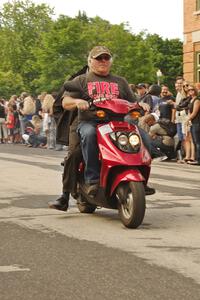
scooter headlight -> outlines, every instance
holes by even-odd
[[[140,144],[140,139],[138,135],[134,134],[133,134],[129,136],[129,143],[130,143],[132,147],[134,147]]]
[[[119,132],[114,132],[110,133],[110,137],[115,146],[122,151],[128,153],[137,153],[140,149],[141,142],[140,141],[140,137],[134,132],[123,132],[117,131]]]
[[[128,138],[125,134],[121,134],[118,138],[118,143],[122,146],[126,146],[128,143]]]

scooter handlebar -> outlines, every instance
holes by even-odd
[[[126,106],[127,108],[126,114],[133,110],[142,110],[142,109],[137,102],[133,103],[126,101],[128,100],[120,99],[112,99],[112,100],[104,98],[102,99],[97,99],[93,100],[83,89],[81,85],[77,85],[77,81],[76,83],[72,80],[73,81],[68,81],[64,83],[64,87],[66,91],[70,92],[81,93],[82,95],[81,99],[88,101],[89,103],[89,110],[93,111],[97,108],[102,108],[109,109],[109,107],[111,108],[113,101],[115,104],[112,106],[116,108],[116,103],[116,102],[122,106]]]

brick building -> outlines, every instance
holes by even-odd
[[[184,0],[184,35],[183,58],[183,64],[184,78],[192,83],[200,82],[200,0]]]

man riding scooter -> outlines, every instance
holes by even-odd
[[[110,99],[124,99],[134,103],[136,101],[132,93],[126,80],[121,77],[112,75],[110,72],[113,60],[112,55],[109,49],[103,46],[96,46],[90,51],[88,59],[89,72],[79,76],[72,80],[74,86],[76,86],[75,92],[71,92],[64,96],[62,103],[64,110],[71,110],[78,109],[78,122],[79,120],[77,131],[80,138],[81,149],[85,165],[84,173],[85,187],[85,191],[90,195],[95,195],[98,188],[100,172],[100,166],[98,156],[98,148],[96,138],[96,129],[97,123],[95,118],[88,109],[89,109],[89,103],[88,99],[97,100]],[[62,210],[67,210],[69,198],[66,197],[61,203],[54,201],[50,207]],[[150,151],[147,138],[144,132],[140,132],[144,143],[148,150]],[[146,194],[154,194],[155,190],[145,185],[145,190]],[[139,105],[145,110],[149,109],[148,105],[144,104]],[[89,95],[87,100],[85,95]],[[66,200],[67,205],[64,204]],[[66,209],[62,209],[63,206]]]

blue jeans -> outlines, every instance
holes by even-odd
[[[182,129],[182,123],[178,123],[176,124],[177,126],[177,133],[179,141],[183,141],[184,139],[184,137]]]
[[[143,143],[145,147],[148,151],[152,158],[152,150],[151,143],[151,139],[149,135],[146,131],[139,127],[138,128],[139,132],[141,136]]]
[[[196,159],[200,164],[200,124],[192,124],[191,129],[192,136],[193,142],[195,146],[196,154]]]
[[[152,157],[155,158],[165,155],[170,159],[175,158],[175,151],[173,146],[168,146],[164,144],[163,145],[162,138],[160,137],[156,137],[156,138],[151,140],[152,153]]]
[[[39,134],[31,134],[29,137],[28,141],[33,147],[37,147],[41,144],[46,144],[47,140],[46,137]]]
[[[96,122],[92,122],[82,121],[78,126],[77,131],[80,137],[81,143],[81,148],[83,157],[85,164],[84,178],[86,183],[91,184],[99,183],[100,173],[99,151],[97,144],[96,129]]]

